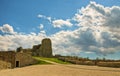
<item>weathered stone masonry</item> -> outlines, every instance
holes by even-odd
[[[3,69],[10,68],[21,67],[25,66],[36,63],[36,62],[32,57],[30,53],[19,52],[9,51],[1,51],[0,54],[0,61],[3,61],[7,63],[8,63],[12,64],[10,65],[5,64],[7,65],[5,66],[2,65],[5,63],[1,62],[0,65],[2,68]]]
[[[11,63],[12,65],[9,67],[7,68],[14,68],[15,66],[15,52],[13,51],[1,51],[0,54],[0,60]]]
[[[37,56],[48,57],[52,57],[52,44],[50,39],[48,38],[46,38],[42,40],[42,44],[36,45],[33,46],[32,51],[32,55]]]

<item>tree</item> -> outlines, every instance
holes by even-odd
[[[17,49],[17,53],[18,52],[22,51],[22,47],[18,47]]]

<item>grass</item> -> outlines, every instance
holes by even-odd
[[[61,64],[71,64],[69,62],[65,62],[56,58],[51,58],[39,57],[33,57],[37,59],[38,59],[51,61],[54,62]]]
[[[44,61],[40,60],[40,58],[38,57],[32,57],[38,61],[36,64],[40,65],[45,64],[51,64],[51,63]]]

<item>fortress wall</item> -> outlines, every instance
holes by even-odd
[[[15,67],[15,52],[13,51],[1,51],[0,54],[0,60],[3,61],[13,64],[11,66],[11,68],[13,68]]]
[[[16,65],[16,61],[19,61],[19,67],[27,66],[28,65],[35,64],[37,62],[32,58],[31,54],[23,53],[20,52],[16,53],[15,59],[16,57],[15,62]]]
[[[11,68],[11,63],[0,60],[0,71],[2,69],[6,69]]]

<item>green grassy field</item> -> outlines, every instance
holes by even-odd
[[[60,60],[56,58],[51,58],[39,57],[33,57],[36,59],[41,61],[44,60],[46,60],[54,62],[61,64],[71,64],[69,62],[65,62]],[[46,61],[42,62],[44,63]]]
[[[36,64],[40,65],[45,64],[51,64],[51,63],[44,61],[40,60],[40,58],[38,57],[32,57],[38,61],[39,62]]]

